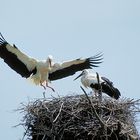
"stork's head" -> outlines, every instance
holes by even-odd
[[[74,79],[75,80],[82,76],[87,75],[89,72],[90,71],[86,69],[84,70],[83,70],[81,74]]]
[[[46,62],[50,68],[51,68],[53,64],[51,63],[53,63],[53,59],[52,55],[49,55],[46,61]]]

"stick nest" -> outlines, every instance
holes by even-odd
[[[139,107],[140,101],[138,100],[135,101],[130,99],[125,99],[115,100],[107,97],[103,97],[101,102],[96,98],[92,96],[82,95],[76,95],[74,96],[69,96],[58,98],[53,98],[52,100],[42,99],[37,100],[32,102],[30,102],[21,109],[24,113],[23,124],[22,124],[26,130],[25,134],[27,139],[34,140],[130,140],[138,140],[139,136],[135,126],[136,120],[136,116],[140,111]]]

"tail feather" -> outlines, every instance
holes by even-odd
[[[117,88],[113,87],[113,84],[112,86],[107,84],[108,83],[103,82],[101,85],[102,87],[102,91],[111,97],[115,98],[117,100],[120,96],[121,95],[119,90]]]
[[[28,78],[30,82],[31,81],[33,84],[37,85],[40,85],[40,80],[41,78],[39,74],[34,74],[36,75],[32,75]]]

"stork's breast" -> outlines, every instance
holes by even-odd
[[[41,68],[40,71],[41,74],[47,74],[49,70],[46,68]]]

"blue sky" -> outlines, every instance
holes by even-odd
[[[99,68],[93,69],[113,81],[115,86],[121,90],[122,97],[138,99],[140,97],[139,82],[139,76],[140,66],[139,62],[140,58],[140,7],[140,1],[138,0],[87,0],[72,0],[68,1],[64,0],[39,0],[41,1],[27,0],[22,1],[16,0],[9,1],[5,0],[1,2],[0,15],[0,30],[7,41],[12,44],[14,43],[20,49],[27,54],[38,59],[46,59],[49,54],[53,55],[55,61],[64,61],[81,57],[85,58],[86,57],[92,56],[99,52],[104,52],[104,61]],[[32,100],[42,98],[43,89],[35,86],[12,70],[1,60],[0,63],[1,67],[0,68],[1,97],[0,102],[0,125],[1,123],[0,132],[1,139],[9,140],[13,139],[18,140],[22,138],[24,130],[22,127],[13,128],[13,126],[19,124],[23,114],[13,111],[20,107],[20,103],[27,103]],[[80,81],[73,82],[73,80],[79,73],[75,74],[77,75],[60,80],[52,82],[52,86],[56,89],[56,93],[54,93],[48,88],[46,92],[46,97],[61,95],[81,93],[79,86],[81,85]]]

